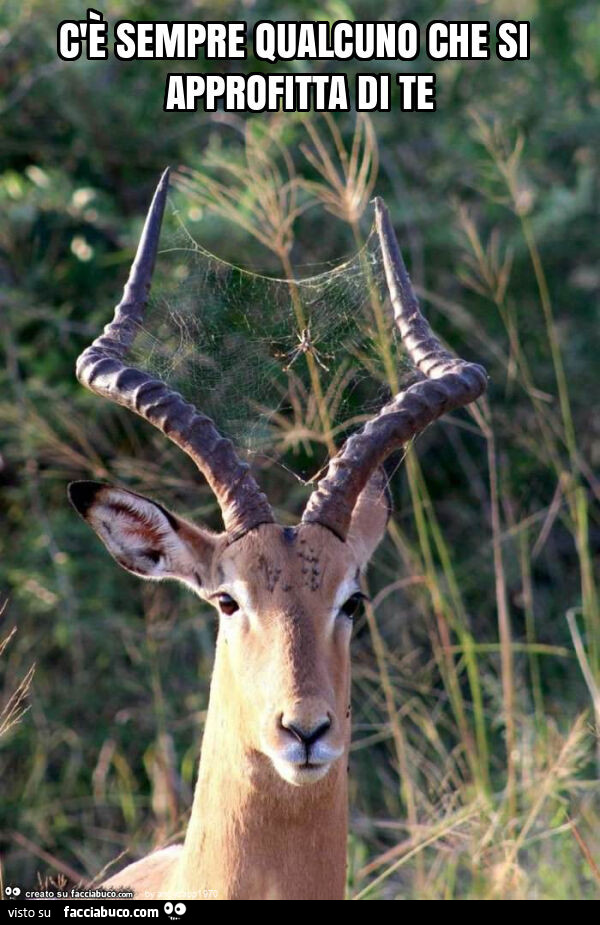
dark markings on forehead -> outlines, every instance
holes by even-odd
[[[258,559],[258,566],[265,576],[266,586],[269,593],[272,593],[280,577],[282,569],[269,563],[265,556],[261,554]]]
[[[295,541],[297,537],[297,531],[295,527],[284,527],[282,534],[284,542],[288,545],[292,545]]]
[[[303,537],[300,541],[300,548],[298,551],[298,555],[302,562],[301,570],[304,577],[304,585],[312,591],[318,591],[321,585],[321,573],[320,560],[318,555],[306,540]]]

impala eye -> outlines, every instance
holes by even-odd
[[[231,615],[239,609],[238,603],[229,595],[225,593],[219,594],[217,599],[219,608],[222,613],[226,615]]]
[[[349,619],[352,619],[357,613],[362,601],[366,599],[366,595],[361,592],[356,592],[342,605],[341,610]]]

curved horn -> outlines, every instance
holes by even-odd
[[[318,523],[329,528],[345,541],[356,500],[372,474],[388,455],[408,442],[432,422],[447,412],[466,405],[478,398],[486,390],[487,374],[483,367],[452,356],[440,343],[422,314],[399,249],[387,209],[380,198],[375,199],[377,229],[381,246],[386,279],[396,322],[401,336],[411,358],[419,370],[420,380],[394,397],[361,431],[349,438],[335,457],[330,461],[327,472],[311,496],[303,516],[303,522]]]
[[[154,425],[193,459],[214,492],[220,506],[226,531],[234,539],[262,523],[273,522],[273,515],[266,498],[252,477],[248,465],[237,458],[231,442],[220,435],[211,419],[204,415],[163,382],[147,373],[125,364],[124,360],[143,322],[157,251],[162,219],[169,185],[169,169],[161,177],[148,212],[136,255],[120,302],[116,307],[113,319],[77,360],[76,373],[80,382],[90,390],[130,409]]]

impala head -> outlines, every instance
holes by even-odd
[[[360,575],[385,528],[388,507],[384,483],[376,478],[358,505],[345,543],[326,527],[306,523],[293,528],[265,522],[231,542],[227,534],[217,534],[173,515],[160,505],[123,489],[92,482],[74,482],[70,487],[70,499],[121,566],[147,579],[178,578],[218,610],[220,627],[215,670],[219,685],[224,722],[233,725],[244,749],[267,756],[280,776],[292,784],[312,783],[325,775],[333,763],[343,758],[349,738],[350,642],[353,616],[362,602]]]
[[[159,504],[126,490],[94,482],[74,482],[69,489],[71,501],[120,565],[145,579],[179,579],[219,610],[220,624],[213,684],[218,682],[224,734],[235,735],[244,751],[292,785],[314,784],[345,756],[350,736],[349,706],[351,625],[362,596],[360,578],[385,529],[389,509],[382,461],[445,412],[475,400],[487,385],[484,369],[457,359],[443,349],[421,315],[383,204],[377,202],[377,219],[388,286],[397,323],[408,350],[421,373],[420,381],[395,397],[361,432],[351,437],[331,461],[296,527],[280,527],[247,466],[238,459],[230,442],[220,436],[212,422],[161,381],[125,364],[125,357],[142,321],[154,264],[168,184],[166,171],[154,196],[131,273],[113,320],[78,360],[77,376],[92,391],[130,408],[158,428],[192,457],[218,498],[225,530],[220,535],[175,515]]]

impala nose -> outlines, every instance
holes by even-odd
[[[298,721],[290,720],[284,716],[281,719],[281,726],[295,737],[300,743],[306,747],[307,751],[323,736],[327,733],[331,726],[331,718],[328,716],[323,717],[309,727],[301,725]]]
[[[300,704],[294,704],[296,708],[279,714],[277,718],[275,737],[270,740],[270,746],[267,752],[280,776],[289,783],[299,786],[315,783],[323,778],[332,766],[344,754],[344,745],[338,730],[335,714],[329,710],[325,704],[310,703],[308,697]]]

